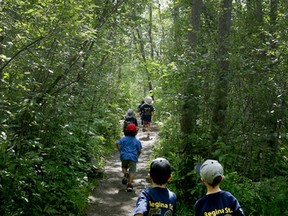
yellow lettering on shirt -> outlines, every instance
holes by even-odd
[[[208,212],[204,212],[204,216],[215,216],[223,214],[230,214],[234,212],[230,209],[231,208],[226,207],[222,209],[216,209],[212,211]]]
[[[174,205],[160,202],[155,202],[149,201],[149,206],[152,208],[158,208],[169,209],[173,211],[173,206]]]
[[[230,208],[226,207],[225,209],[225,213],[233,213],[233,212]]]

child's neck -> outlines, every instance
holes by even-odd
[[[157,183],[152,182],[152,187],[166,188],[166,184],[161,185],[155,184]]]
[[[222,191],[221,190],[219,185],[214,187],[213,187],[209,185],[208,187],[207,185],[207,191],[206,195],[212,194],[215,193]]]

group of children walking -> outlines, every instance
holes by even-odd
[[[128,109],[128,110],[125,116],[123,127],[123,132],[125,136],[121,138],[121,139],[117,141],[116,146],[120,154],[120,159],[122,163],[122,171],[124,175],[122,182],[125,186],[127,183],[127,191],[130,192],[133,190],[133,184],[132,184],[136,170],[136,164],[141,153],[142,146],[140,140],[137,139],[136,136],[138,132],[138,123],[133,109]],[[149,138],[150,126],[155,109],[153,105],[153,99],[149,96],[144,99],[142,104],[138,108],[138,112],[141,119],[141,123],[143,124],[143,129],[148,131],[148,136]]]
[[[197,165],[196,170],[200,175],[202,181],[207,189],[206,195],[197,200],[195,204],[195,216],[244,216],[243,211],[238,201],[230,192],[221,190],[220,185],[224,178],[224,171],[222,165],[216,160],[209,160],[211,159]],[[175,193],[169,190],[166,186],[172,176],[172,170],[169,161],[164,158],[157,158],[150,163],[149,177],[153,183],[150,188],[143,189],[138,197],[132,216],[171,216],[175,215],[176,209],[176,203],[177,199]],[[129,192],[133,191],[133,180],[135,175],[137,162],[141,152],[142,146],[140,140],[136,138],[138,130],[137,118],[133,124],[133,110],[128,110],[125,118],[130,118],[130,122],[123,129],[125,136],[118,140],[116,146],[120,153],[120,157],[122,169],[124,176],[122,180],[123,184],[127,185],[127,191]],[[153,101],[151,97],[146,97],[144,102],[138,110],[142,116],[143,115],[148,114],[148,105],[152,106],[150,117],[140,118],[143,122],[143,126],[146,125],[149,133],[150,131],[150,125],[153,115],[155,109],[152,105]]]

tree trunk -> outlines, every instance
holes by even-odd
[[[0,46],[0,55],[4,55],[4,51],[3,46]],[[4,40],[4,36],[2,35],[0,35],[0,44],[3,44]],[[0,73],[0,87],[2,87],[2,79],[3,75],[4,74]],[[0,61],[0,68],[2,68],[3,63],[4,62]],[[2,98],[2,94],[1,93],[0,100]]]
[[[228,49],[229,43],[229,38],[231,23],[231,18],[232,0],[222,0],[221,13],[219,19],[219,42],[218,53],[217,55],[219,59],[218,66],[218,70],[216,74],[215,100],[215,104],[213,112],[212,123],[212,145],[220,138],[225,142],[226,120],[227,98],[227,91],[229,67]]]
[[[149,34],[150,50],[150,55],[152,62],[154,59],[154,48],[153,41],[152,28],[153,24],[152,26],[153,20],[153,5],[150,5],[149,10]],[[149,93],[152,93],[152,97],[154,101],[155,100],[153,92],[153,87],[150,73],[148,70],[148,79]]]
[[[141,33],[139,29],[136,29],[137,33],[138,40],[139,42],[140,52],[142,57],[142,61],[145,67],[144,68],[146,69],[144,69],[147,75],[148,86],[149,92],[152,92],[153,90],[152,82],[150,72],[148,69],[147,60],[146,54],[145,53],[144,44]],[[146,93],[144,87],[144,94]],[[145,81],[144,83],[146,83]],[[154,97],[153,98],[154,100]]]
[[[182,109],[181,130],[186,136],[194,132],[193,131],[195,126],[198,113],[198,101],[197,103],[198,96],[195,90],[194,83],[195,69],[188,69],[183,78],[183,93],[184,97]],[[190,18],[190,22],[192,30],[188,31],[188,39],[190,51],[187,55],[193,60],[193,53],[198,43],[198,39],[200,32],[200,17],[202,9],[202,0],[192,0],[191,14]]]

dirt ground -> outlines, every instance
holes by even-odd
[[[121,171],[121,164],[118,152],[107,159],[105,166],[105,172],[104,177],[89,197],[89,205],[87,213],[87,216],[130,216],[135,206],[138,196],[142,189],[146,188],[150,186],[150,184],[147,179],[149,168],[150,157],[152,150],[153,145],[157,142],[157,129],[155,125],[152,125],[150,134],[150,138],[147,138],[147,132],[143,132],[141,127],[136,137],[141,141],[142,145],[142,153],[139,158],[139,161],[137,165],[137,172],[133,183],[134,189],[131,193],[126,191],[126,186],[121,183],[123,175]]]

